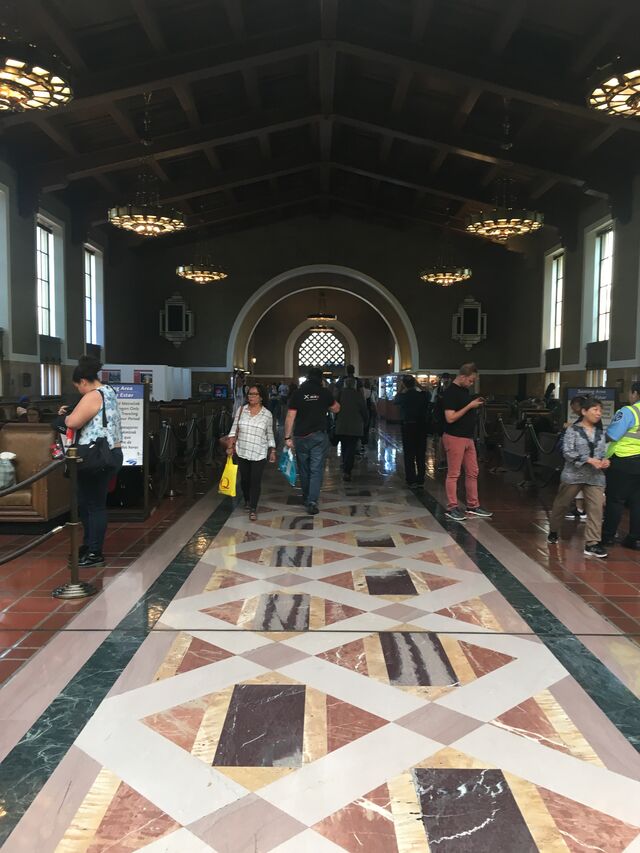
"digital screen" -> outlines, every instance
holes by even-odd
[[[214,398],[223,399],[228,399],[228,385],[215,384],[214,387]]]

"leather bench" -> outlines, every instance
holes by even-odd
[[[62,466],[26,488],[20,489],[10,495],[0,498],[0,522],[35,522],[48,521],[68,511],[70,503],[70,485],[68,479],[64,478]],[[7,451],[15,453],[16,482],[21,482],[51,463],[50,446],[56,437],[50,425],[39,423],[6,423],[0,431],[0,452]]]

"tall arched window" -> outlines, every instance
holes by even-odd
[[[331,332],[318,332],[312,331],[300,344],[298,359],[298,366],[303,367],[317,366],[330,369],[344,367],[345,361],[345,353],[344,344]]]

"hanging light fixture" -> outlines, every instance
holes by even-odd
[[[508,178],[500,178],[498,181],[494,204],[490,210],[472,214],[467,220],[466,231],[499,242],[505,242],[510,238],[516,236],[523,236],[539,230],[543,224],[544,218],[542,213],[517,206],[515,199],[512,180]]]
[[[176,267],[176,274],[181,277],[195,282],[201,284],[205,284],[226,279],[228,275],[219,264],[214,263],[210,256],[204,254],[193,263]]]
[[[113,207],[108,212],[108,221],[114,226],[140,235],[154,237],[173,233],[187,228],[182,212],[166,208],[160,204],[160,194],[158,178],[150,172],[143,158],[136,182],[135,198],[130,203]],[[151,146],[149,106],[151,95],[145,94],[144,132],[140,142],[146,146]]]
[[[308,320],[317,321],[322,324],[328,321],[333,321],[337,320],[337,314],[327,312],[326,305],[326,299],[324,291],[319,291],[319,307],[318,311],[310,313],[307,317]],[[329,331],[333,331],[330,328]]]
[[[68,76],[68,69],[58,57],[43,52],[34,44],[15,40],[4,34],[0,34],[0,112],[22,112],[55,108],[67,104],[73,97],[73,91]]]
[[[628,117],[640,117],[640,63],[625,63],[621,57],[617,57],[614,61],[597,69],[589,81],[587,100],[588,106],[595,110],[605,112],[613,116]]]
[[[334,332],[334,328],[324,325],[318,325],[309,329],[310,332],[315,333],[325,334]]]
[[[472,269],[456,262],[449,232],[450,220],[450,211],[447,211],[447,219],[441,236],[438,259],[436,263],[419,272],[419,278],[424,282],[443,287],[447,287],[470,279],[472,275]]]

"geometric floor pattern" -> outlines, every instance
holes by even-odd
[[[373,470],[342,486],[332,460],[318,517],[303,515],[296,494],[277,473],[268,473],[258,522],[250,523],[242,509],[236,509],[197,567],[198,589],[192,584],[169,605],[154,630],[171,633],[171,643],[148,682],[105,698],[74,746],[99,767],[57,848],[60,853],[142,850],[163,853],[427,853],[640,851],[640,758],[550,652],[426,509],[396,480]]]

